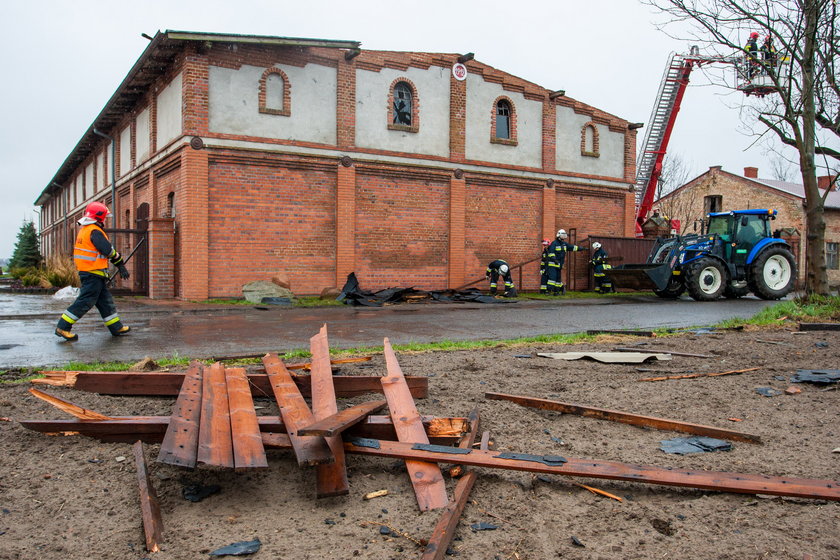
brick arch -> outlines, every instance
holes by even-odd
[[[389,87],[389,92],[387,106],[387,128],[390,130],[395,130],[416,133],[419,131],[419,126],[420,122],[419,115],[419,97],[416,85],[412,81],[405,77],[399,77],[392,81]],[[412,98],[411,109],[411,125],[397,124],[393,122],[393,112],[395,87],[401,83],[405,83],[410,89]]]
[[[586,122],[581,129],[581,155],[589,157],[600,157],[599,138],[599,131],[594,121]],[[591,129],[592,137],[592,146],[587,146],[587,135]]]
[[[286,116],[290,116],[291,112],[291,85],[287,74],[281,69],[277,67],[272,67],[265,70],[262,75],[259,82],[259,112],[262,113]],[[283,102],[281,108],[272,108],[267,106],[267,92],[268,80],[271,75],[277,75],[283,80]]]
[[[493,103],[491,109],[491,121],[490,142],[492,143],[515,146],[518,145],[517,128],[517,116],[516,107],[513,101],[507,96],[502,95],[496,98]],[[497,109],[500,101],[506,101],[510,108],[510,120],[509,124],[510,130],[510,139],[497,138]]]

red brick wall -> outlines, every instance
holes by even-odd
[[[356,228],[355,232],[356,274],[363,288],[373,290],[394,286],[415,287],[422,289],[438,289],[447,285],[448,269],[449,225],[449,182],[443,178],[425,178],[420,174],[391,174],[367,169],[356,172]]]
[[[281,272],[289,276],[293,291],[302,294],[312,294],[332,285],[335,272],[335,218],[336,178],[334,170],[295,168],[214,158],[210,163],[208,196],[209,250],[209,297],[240,297],[243,284],[258,280],[267,280]]]

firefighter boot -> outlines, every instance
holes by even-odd
[[[513,298],[517,297],[517,291],[514,287],[510,288],[504,292],[503,296],[507,298]]]
[[[562,285],[560,288],[560,294],[561,296],[565,296],[566,294],[566,289],[565,285]]]
[[[67,330],[56,328],[55,330],[55,334],[66,341],[74,341],[78,340],[78,335],[75,334]]]
[[[497,292],[497,288],[495,286],[490,288],[489,293],[491,296],[495,296]]]
[[[130,327],[126,325],[124,325],[114,332],[111,332],[112,336],[121,336],[126,334],[130,332]]]

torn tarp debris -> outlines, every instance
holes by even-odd
[[[336,299],[350,305],[358,306],[379,307],[385,304],[410,301],[415,302],[432,302],[455,303],[473,302],[480,303],[507,303],[513,300],[501,300],[491,296],[483,294],[480,290],[474,288],[462,291],[448,290],[427,292],[410,287],[406,288],[391,287],[375,292],[362,290],[354,273],[350,273],[340,295]]]
[[[731,451],[732,445],[730,442],[714,438],[699,436],[684,438],[681,437],[660,441],[660,449],[667,453],[683,455],[693,453],[721,451]]]
[[[818,384],[828,384],[840,382],[840,370],[836,369],[814,370],[805,370],[801,369],[791,378],[791,382],[796,383],[808,382]]]
[[[766,397],[772,397],[777,396],[782,394],[781,392],[771,387],[758,387],[754,390],[759,394]]]
[[[253,554],[259,551],[261,547],[261,542],[258,538],[251,541],[240,541],[220,548],[209,553],[212,556],[217,556],[236,555],[234,556]]]

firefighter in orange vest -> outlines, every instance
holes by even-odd
[[[105,219],[111,215],[106,205],[98,202],[91,202],[85,209],[84,216],[78,223],[81,227],[76,238],[74,249],[74,262],[79,273],[81,284],[79,295],[73,303],[61,316],[54,333],[68,342],[78,340],[78,335],[71,332],[72,326],[95,305],[102,316],[105,325],[113,336],[124,335],[130,331],[130,327],[122,324],[116,310],[113,298],[108,287],[109,278],[108,271],[109,261],[117,267],[121,278],[126,279],[130,276],[122,257],[112,246],[103,229]]]

